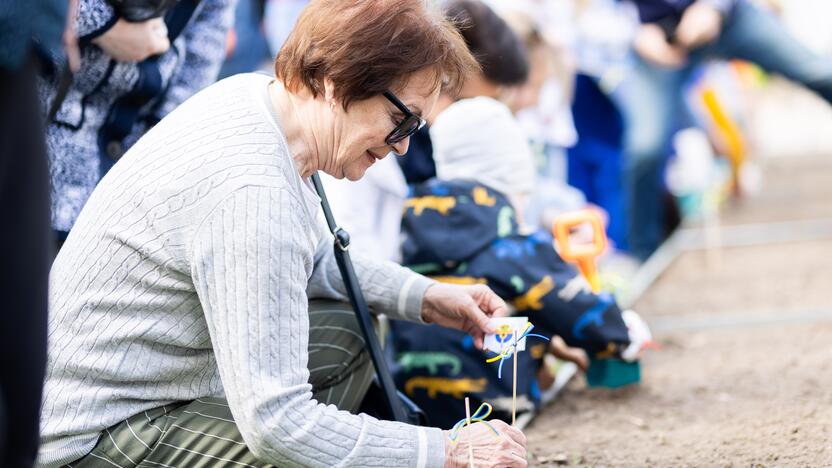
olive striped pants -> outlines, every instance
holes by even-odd
[[[72,468],[107,467],[234,467],[268,467],[273,466],[258,461],[245,445],[224,398],[200,398],[195,401],[176,403],[140,413],[104,431],[93,451],[86,456],[67,465]],[[319,402],[336,405],[340,409],[356,412],[371,382],[374,370],[354,313],[347,303],[313,300],[309,306],[310,323],[309,356],[310,382],[313,386],[314,398]]]

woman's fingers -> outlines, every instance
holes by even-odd
[[[528,463],[525,457],[521,457],[518,455],[512,453],[507,461],[506,465],[512,468],[524,468],[528,466]]]
[[[481,290],[475,295],[480,299],[478,302],[481,309],[483,309],[486,315],[493,318],[508,316],[509,312],[507,305],[499,296],[486,286],[485,285],[475,286]]]
[[[484,335],[481,333],[471,333],[471,337],[472,336],[474,341],[474,345],[476,349],[483,349],[484,345]]]
[[[510,426],[501,420],[491,420],[490,422],[500,435],[496,438],[490,427],[477,423],[463,429],[459,436],[461,440],[466,440],[473,445],[474,454],[477,459],[477,466],[492,466],[525,468],[527,464],[526,457],[526,439],[521,430]],[[456,463],[467,463],[467,451],[466,444],[454,444],[448,440],[451,448],[449,457],[452,465]]]
[[[494,419],[489,421],[500,434],[513,443],[517,444],[525,449],[527,441],[526,437],[521,430],[508,424],[501,420],[498,419]]]
[[[514,441],[518,444],[525,448],[527,441],[526,437],[523,432],[515,427],[507,425],[503,433],[505,434]]]
[[[505,465],[513,467],[526,467],[526,448],[511,437],[506,436],[501,438],[502,439],[499,449],[500,461],[497,465],[501,466]]]
[[[474,286],[468,291],[472,299],[465,309],[465,319],[464,330],[470,334],[474,339],[474,343],[477,348],[481,349],[483,345],[485,335],[497,332],[490,323],[491,317],[500,317],[508,315],[508,310],[505,302],[496,295],[491,289],[486,286]]]
[[[489,317],[493,312],[489,309],[490,301],[489,295],[495,295],[485,286],[486,291],[479,290],[479,286],[469,292],[472,299],[466,304],[466,318],[470,321],[483,333],[494,333],[489,323]]]

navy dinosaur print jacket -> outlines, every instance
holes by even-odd
[[[413,186],[403,214],[403,265],[442,282],[461,284],[485,284],[515,309],[515,315],[528,317],[535,326],[534,332],[549,336],[559,334],[569,345],[582,348],[595,357],[614,357],[629,344],[627,329],[621,317],[621,310],[610,296],[593,294],[587,283],[574,267],[562,260],[553,247],[552,236],[540,230],[529,235],[519,233],[514,210],[504,195],[482,184],[461,180],[443,181],[432,179],[424,183]],[[398,365],[394,367],[397,381],[402,389],[429,413],[433,425],[449,426],[464,416],[464,407],[458,401],[472,395],[475,402],[488,401],[495,405],[496,417],[511,417],[501,403],[511,399],[511,378],[497,379],[497,364],[486,364],[485,359],[492,356],[474,348],[469,337],[464,333],[439,327],[400,322],[393,323],[394,346]],[[532,408],[539,400],[534,374],[546,349],[546,342],[532,340],[518,362],[518,408]]]

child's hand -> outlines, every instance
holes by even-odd
[[[549,352],[554,356],[559,359],[575,363],[581,371],[586,372],[589,366],[589,359],[586,352],[582,349],[568,346],[562,338],[556,335],[551,338],[549,346]]]

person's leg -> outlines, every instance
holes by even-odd
[[[827,101],[832,103],[832,58],[820,56],[802,44],[786,30],[785,26],[772,14],[748,2],[739,2],[733,14],[727,18],[725,26],[717,42],[711,49],[714,54],[727,58],[737,58],[749,61],[757,64],[767,71],[780,74],[804,85],[816,92]]]
[[[333,404],[345,411],[356,412],[371,383],[375,371],[354,311],[348,303],[325,300],[312,300],[309,307],[310,323],[309,358],[310,382],[313,386],[314,398],[323,404]]]
[[[46,364],[47,291],[49,264],[52,257],[52,243],[49,226],[49,197],[47,159],[39,105],[35,88],[36,64],[33,59],[19,70],[11,71],[0,69],[0,193],[0,242],[4,249],[0,262],[0,295],[4,304],[0,308],[0,407],[0,417],[7,419],[0,429],[0,467],[32,467],[38,451],[41,398]]]
[[[201,398],[191,402],[159,408],[136,415],[106,431],[90,454],[69,466],[75,468],[83,468],[115,464],[124,467],[146,466],[151,467],[217,466],[270,467],[256,459],[247,447],[235,423],[225,398]],[[354,313],[348,304],[334,301],[312,300],[309,307],[310,321],[309,354],[310,383],[313,387],[313,398],[321,403],[335,405],[340,409],[355,412],[368,388],[373,377],[373,367]]]
[[[592,188],[593,166],[589,162],[589,156],[588,152],[591,145],[587,144],[585,140],[582,140],[574,146],[567,150],[567,184],[578,189],[582,192],[588,201],[594,198],[594,194]]]
[[[599,140],[598,129],[605,125],[606,109],[601,104],[599,99],[600,93],[594,79],[586,75],[578,74],[575,79],[574,95],[571,107],[573,121],[578,138],[576,144],[567,150],[567,183],[581,191],[589,202],[595,198],[592,181],[594,174],[595,164],[593,152],[593,143]]]
[[[627,235],[627,221],[626,217],[624,192],[621,178],[623,153],[621,148],[606,144],[598,144],[596,152],[599,158],[593,185],[594,198],[592,202],[604,209],[608,216],[607,235],[614,242],[617,249],[628,250],[629,246]]]
[[[662,69],[639,61],[631,73],[613,93],[611,97],[623,115],[624,125],[624,151],[625,155],[623,180],[629,233],[628,238],[631,251],[637,257],[645,259],[657,248],[662,239],[661,171],[668,148],[672,131],[682,109],[681,89],[690,69],[674,70]]]
[[[588,201],[603,208],[609,216],[607,233],[619,249],[628,250],[622,171],[623,150],[622,146],[623,122],[620,114],[608,95],[602,91],[595,78],[581,76],[576,80],[575,95],[572,108],[575,124],[579,137],[578,144],[569,152],[569,184],[578,187],[585,193]],[[577,169],[583,170],[583,177],[572,172],[573,163],[578,164]],[[573,184],[573,180],[580,181],[581,185]]]

